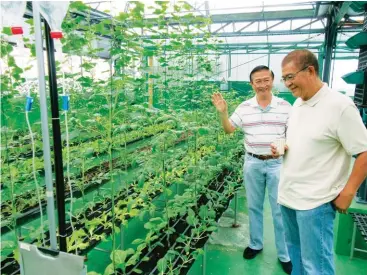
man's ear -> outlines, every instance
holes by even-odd
[[[312,74],[318,75],[316,72],[315,68],[313,67],[315,66],[309,66],[308,69]]]

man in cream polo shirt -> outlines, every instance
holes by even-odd
[[[278,200],[281,208],[286,237],[286,241],[291,260],[293,264],[293,274],[316,275],[320,274],[327,275],[335,274],[333,255],[333,223],[335,216],[335,210],[345,214],[360,185],[367,176],[367,131],[355,105],[348,97],[330,89],[326,83],[322,83],[318,75],[318,63],[314,54],[307,50],[297,50],[288,54],[282,62],[282,79],[285,84],[298,99],[294,103],[288,123],[286,135],[287,151],[285,155],[279,183]],[[348,175],[351,165],[352,155],[358,155],[350,176]],[[272,145],[272,153],[277,157],[276,148]]]

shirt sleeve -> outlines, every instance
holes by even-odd
[[[359,154],[363,152],[367,151],[367,130],[363,123],[362,119],[356,107],[351,105],[346,107],[341,116],[337,130],[337,136],[343,147],[347,152],[348,154],[353,155]]]
[[[236,128],[241,128],[242,122],[242,120],[239,114],[239,107],[236,108],[236,109],[230,117],[229,120],[232,125]]]

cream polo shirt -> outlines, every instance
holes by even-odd
[[[287,138],[288,151],[285,155],[281,172],[278,193],[278,203],[287,207],[298,210],[307,210],[315,208],[336,198],[348,181],[352,155],[358,154],[367,151],[367,130],[364,125],[357,109],[351,99],[340,93],[331,90],[325,83],[322,88],[311,99],[304,101],[299,97],[294,104],[288,121]]]

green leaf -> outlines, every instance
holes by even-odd
[[[202,205],[200,208],[199,212],[199,216],[203,219],[209,218],[208,217],[208,207],[206,205]]]
[[[206,231],[213,231],[217,230],[217,227],[215,226],[211,226],[207,228]]]
[[[112,262],[111,264],[109,264],[106,268],[104,272],[104,275],[110,275],[114,273],[114,266]]]
[[[182,237],[180,237],[176,239],[176,242],[181,243],[185,242],[185,239]]]
[[[148,56],[148,57],[152,56],[156,55],[155,54],[154,50],[144,49],[143,54],[144,56]]]
[[[151,222],[159,222],[159,223],[163,221],[161,217],[153,217],[155,218],[151,218],[150,221]]]
[[[167,263],[165,258],[161,258],[157,263],[157,267],[159,272],[161,273],[165,272],[165,271],[167,268]]]
[[[135,254],[130,257],[126,264],[126,266],[128,266],[135,265],[138,261],[140,257],[140,253],[141,254],[139,250],[138,253]]]
[[[215,210],[211,209],[210,209],[208,213],[208,216],[213,219],[216,217],[216,213]]]
[[[145,223],[144,226],[145,229],[150,230],[154,228],[154,224],[149,222],[147,223]]]
[[[144,242],[144,240],[142,239],[136,239],[131,243],[134,244],[140,244]]]
[[[120,227],[116,226],[114,226],[114,232],[115,234],[120,233]]]
[[[89,71],[94,68],[95,68],[95,63],[85,62],[80,66],[83,68],[88,71]]]
[[[88,9],[88,7],[81,1],[72,1],[70,4],[69,8],[71,9],[75,9],[81,11]]]
[[[11,28],[9,27],[3,27],[2,33],[3,33],[7,35],[12,35]]]
[[[141,270],[136,268],[132,270],[134,272],[138,274],[142,274],[144,272]]]
[[[8,54],[8,53],[12,52],[13,48],[13,46],[11,44],[7,43],[1,43],[0,48],[1,56],[2,58]]]
[[[135,253],[134,249],[130,248],[126,250],[127,255],[130,255]]]
[[[144,39],[142,40],[144,43],[151,44],[155,45],[155,42],[151,40],[147,39]]]
[[[214,157],[213,157],[208,160],[208,164],[212,166],[216,166],[218,163],[217,159]]]
[[[169,198],[172,194],[172,190],[171,190],[168,188],[166,188],[165,191],[166,194]]]
[[[113,260],[115,261],[115,265],[119,265],[125,262],[126,258],[128,254],[126,251],[120,250],[116,250],[111,253],[110,257],[113,262]]]
[[[24,21],[26,22],[26,23],[32,26],[34,25],[34,21],[33,18],[31,18]]]
[[[151,74],[150,73],[149,78],[154,79],[158,79],[162,77],[159,75],[155,75]]]
[[[20,260],[20,255],[19,248],[17,248],[14,250],[13,251],[14,256],[13,256],[15,260],[19,263],[20,263],[19,258]]]
[[[1,250],[7,249],[9,248],[13,248],[15,244],[13,241],[2,241],[0,245],[1,245]]]
[[[192,226],[196,225],[198,222],[196,216],[195,218],[195,214],[194,211],[190,208],[188,211],[188,215],[186,219],[187,223]]]
[[[91,78],[87,77],[80,77],[76,80],[80,81],[80,84],[84,87],[91,87],[93,84],[93,80]]]
[[[140,252],[147,247],[147,244],[145,243],[140,244],[137,248],[137,251]]]
[[[195,213],[190,207],[188,210],[188,216],[195,217]]]
[[[182,6],[183,9],[188,10],[186,11],[192,10],[192,6],[189,4],[185,2]]]
[[[129,15],[128,14],[124,12],[120,12],[118,16],[115,18],[119,21],[120,21],[124,22],[127,18],[128,20]]]
[[[198,129],[198,133],[201,135],[205,135],[209,133],[209,128],[205,127],[201,127]]]

